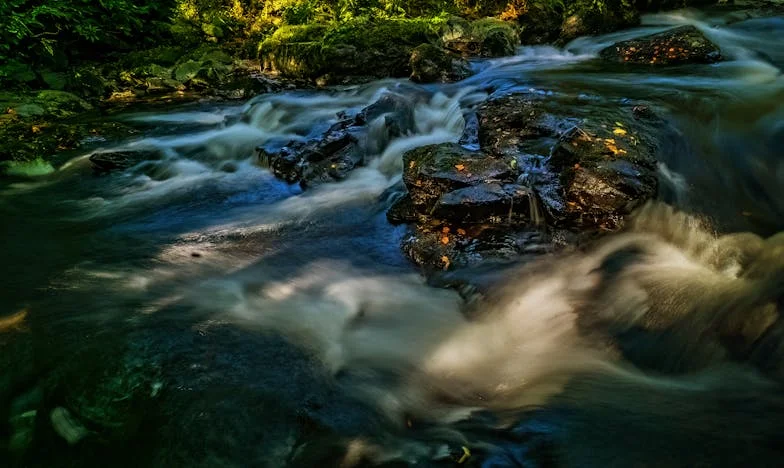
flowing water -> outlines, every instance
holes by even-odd
[[[0,292],[1,405],[0,456],[26,466],[247,466],[477,465],[487,466],[778,466],[784,451],[781,348],[777,324],[740,354],[731,354],[706,331],[717,320],[775,321],[784,291],[784,238],[716,237],[718,233],[749,232],[768,237],[784,229],[784,53],[784,18],[680,11],[646,17],[641,29],[577,40],[563,48],[523,47],[516,56],[473,63],[478,74],[457,84],[419,86],[404,80],[385,80],[359,86],[261,95],[243,105],[205,103],[119,116],[142,130],[142,137],[94,150],[159,149],[161,156],[107,176],[94,176],[86,153],[72,158],[47,177],[3,181],[0,190],[4,275]],[[493,275],[478,271],[464,273],[493,284],[486,300],[466,304],[455,291],[429,287],[398,248],[406,228],[389,225],[384,214],[401,189],[402,153],[419,145],[460,140],[472,108],[489,97],[513,91],[611,101],[643,99],[667,110],[686,142],[666,145],[660,160],[661,200],[696,216],[690,217],[654,204],[638,216],[630,232],[614,236],[589,251],[552,256]],[[363,142],[369,162],[344,180],[305,191],[275,179],[255,158],[256,146],[272,149],[321,134],[344,112],[355,113],[389,91],[407,97],[414,110],[416,132],[390,141],[373,123]],[[695,24],[722,48],[726,62],[634,71],[598,62],[595,55],[607,44],[683,24]],[[662,321],[661,333],[641,333],[640,323],[655,329]]]

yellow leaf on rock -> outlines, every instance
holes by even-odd
[[[465,446],[462,446],[463,454],[457,463],[462,464],[466,461],[471,457],[471,453],[469,449]]]

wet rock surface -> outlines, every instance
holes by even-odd
[[[475,112],[478,129],[466,128],[476,133],[476,137],[463,140],[477,140],[478,151],[450,143],[421,147],[405,153],[403,178],[408,194],[394,205],[388,216],[393,223],[413,223],[411,234],[403,242],[403,251],[416,263],[431,272],[474,265],[483,261],[551,251],[581,238],[588,239],[598,232],[619,230],[626,215],[657,193],[656,156],[666,138],[675,138],[672,128],[648,107],[629,103],[606,102],[580,98],[548,97],[530,94],[515,94],[492,99],[480,105]]]
[[[620,42],[604,49],[600,53],[600,57],[605,60],[621,63],[658,65],[673,65],[693,63],[713,63],[722,60],[720,49],[713,43],[698,29],[691,25],[687,25],[635,39]]]
[[[143,161],[160,159],[161,155],[157,150],[142,150],[138,151],[124,151],[102,152],[95,153],[90,156],[89,160],[93,167],[95,173],[106,173],[126,169]]]
[[[563,99],[524,95],[512,95],[486,102],[478,110],[480,126],[479,137],[481,147],[501,158],[506,158],[518,171],[518,182],[531,187],[541,201],[548,224],[569,229],[616,229],[623,216],[653,196],[657,191],[656,166],[656,153],[665,135],[672,136],[673,130],[663,121],[652,116],[649,108],[639,105],[570,98]]]
[[[341,180],[345,178],[351,170],[363,164],[366,156],[372,149],[365,145],[365,136],[372,125],[380,125],[381,132],[375,135],[375,143],[400,136],[413,128],[414,122],[412,110],[406,99],[390,92],[352,117],[344,115],[325,132],[318,137],[305,141],[293,141],[278,150],[270,151],[262,147],[258,148],[260,161],[268,166],[277,177],[290,183],[298,183],[304,187],[314,186],[321,183]]]

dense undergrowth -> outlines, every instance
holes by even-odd
[[[297,25],[319,25],[322,31],[341,34],[341,25],[353,23],[355,28],[373,20],[412,18],[441,18],[451,15],[473,18],[492,16],[517,23],[524,35],[530,35],[533,42],[554,40],[563,35],[570,36],[607,30],[635,22],[638,10],[680,6],[684,0],[338,0],[7,0],[0,3],[0,80],[7,85],[46,88],[45,72],[67,70],[87,61],[107,61],[131,51],[169,45],[192,47],[204,42],[225,43],[242,42],[244,47],[236,47],[237,52],[250,58],[256,51],[256,45],[269,38],[281,27]],[[578,25],[567,21],[576,14],[581,17]]]

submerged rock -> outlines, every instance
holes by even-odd
[[[671,65],[693,63],[714,63],[722,59],[719,47],[706,38],[697,28],[691,25],[687,25],[635,39],[619,42],[602,50],[599,55],[605,60],[622,63],[646,64],[655,65]]]
[[[143,161],[160,159],[160,153],[156,150],[141,150],[137,151],[114,151],[94,153],[89,159],[95,171],[99,173],[103,173],[126,169]]]
[[[72,445],[77,443],[86,437],[91,433],[86,429],[82,423],[72,416],[68,410],[62,407],[56,407],[50,414],[50,419],[52,426],[56,433],[62,437],[68,444]]]
[[[410,78],[413,81],[422,83],[458,81],[467,77],[470,73],[470,69],[467,62],[462,58],[454,56],[444,49],[438,47],[430,44],[422,44],[413,50],[410,61],[410,66],[412,70]]]

